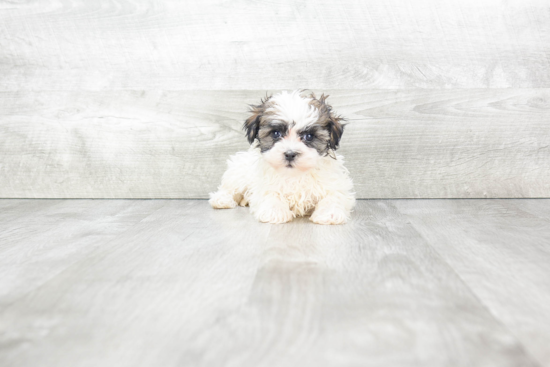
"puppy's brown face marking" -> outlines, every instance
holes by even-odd
[[[265,118],[260,122],[260,126],[258,136],[259,146],[262,153],[269,150],[279,141],[288,135],[290,125],[282,121]]]
[[[255,140],[262,153],[267,153],[279,144],[285,145],[278,150],[286,152],[294,149],[300,156],[307,148],[312,149],[321,157],[326,156],[337,149],[344,129],[343,118],[332,112],[332,107],[325,102],[327,97],[322,95],[318,100],[313,93],[307,97],[302,97],[298,92],[288,93],[284,92],[277,95],[268,97],[261,101],[261,105],[251,105],[252,114],[246,121],[244,125],[248,139],[251,145]]]
[[[297,131],[297,133],[304,144],[309,147],[315,149],[320,156],[324,156],[328,154],[330,135],[327,129],[318,124],[309,125]]]
[[[344,118],[333,113],[330,105],[325,102],[328,97],[323,94],[318,100],[313,93],[310,96],[312,100],[310,104],[316,108],[319,112],[319,119],[318,123],[324,131],[328,133],[327,140],[328,147],[326,151],[327,153],[330,149],[334,151],[339,148],[339,143],[343,133],[345,125],[344,122]]]

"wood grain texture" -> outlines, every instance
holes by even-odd
[[[0,308],[6,307],[25,295],[42,286],[74,264],[109,246],[109,241],[137,223],[163,205],[163,202],[149,201],[113,201],[107,202],[87,200],[64,201],[60,200],[10,200],[8,206],[3,206],[0,215],[0,285]]]
[[[4,92],[0,96],[0,197],[65,198],[204,198],[219,185],[228,157],[238,151],[246,150],[248,146],[241,129],[248,103],[257,103],[265,91],[132,91],[82,92]],[[328,91],[334,110],[350,119],[339,150],[345,157],[359,198],[452,198],[493,197],[550,197],[550,89],[469,89],[465,90]]]
[[[47,0],[43,1],[0,1],[0,90],[103,90],[122,89],[153,90],[282,89],[305,88],[331,89],[394,88],[550,88],[550,5],[544,0],[481,1],[471,0],[456,2],[433,0],[410,1],[396,0],[379,1],[335,0],[305,1],[280,0],[259,3],[213,0],[194,2],[171,0],[156,1],[150,0]]]
[[[550,322],[550,213],[550,200],[469,200],[445,201],[429,200],[419,205],[414,201],[397,201],[396,205],[400,212],[404,213],[413,226],[457,273],[499,320],[503,321],[511,332],[525,345],[526,350],[537,359],[541,366],[550,366],[550,333],[548,333]]]
[[[397,209],[394,201],[360,201],[351,223],[343,226],[317,226],[302,218],[284,226],[257,223],[245,208],[230,210],[212,210],[205,201],[171,200],[145,210],[148,214],[125,231],[110,238],[30,293],[7,305],[0,306],[0,364],[5,367],[50,366],[235,366],[431,366],[538,366],[524,348],[499,320],[482,304],[449,266]],[[12,262],[2,267],[8,272],[16,272],[29,261],[55,265],[35,242],[19,238],[10,244],[15,248],[26,245],[31,256],[23,262]],[[86,218],[102,218],[115,201],[94,201],[95,213]],[[57,206],[59,218],[74,219],[73,209],[65,209],[63,204]],[[65,233],[74,226],[61,224],[49,226],[51,232]],[[79,243],[87,234],[74,235],[75,251],[84,251]],[[90,220],[89,232],[103,228],[103,222]],[[66,201],[68,207],[91,205],[89,201]],[[515,316],[537,320],[537,314],[526,313]],[[526,229],[518,226],[514,233],[520,237]],[[415,201],[421,209],[427,201]],[[116,201],[127,206],[135,201]],[[485,242],[484,247],[498,248]],[[541,327],[538,332],[549,333]]]

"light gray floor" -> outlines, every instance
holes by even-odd
[[[541,199],[491,200],[361,200],[350,224],[342,226],[317,226],[302,218],[286,225],[257,224],[245,208],[215,212],[205,201],[179,200],[0,200],[0,366],[118,366],[469,366],[550,366],[550,200]]]

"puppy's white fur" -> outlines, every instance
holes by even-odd
[[[329,106],[324,103],[324,95],[319,100],[314,97],[303,97],[298,90],[290,93],[284,92],[271,97],[261,105],[261,115],[257,116],[255,122],[265,127],[282,125],[286,126],[285,134],[267,149],[261,145],[262,137],[269,141],[269,136],[261,132],[248,151],[235,154],[228,161],[228,169],[224,174],[218,191],[210,194],[210,204],[215,208],[233,208],[238,205],[244,206],[249,205],[251,213],[261,222],[276,223],[285,223],[297,216],[311,215],[310,220],[319,224],[341,224],[347,221],[355,204],[352,181],[347,170],[344,166],[343,157],[334,153],[334,148],[319,152],[325,141],[329,144],[330,130],[319,127],[338,123]],[[314,128],[317,149],[307,144],[304,135],[308,128]],[[284,153],[292,150],[298,154],[296,159],[290,162],[284,158]]]

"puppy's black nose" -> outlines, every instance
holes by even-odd
[[[289,150],[284,153],[286,160],[290,162],[293,161],[298,154],[297,152]]]

